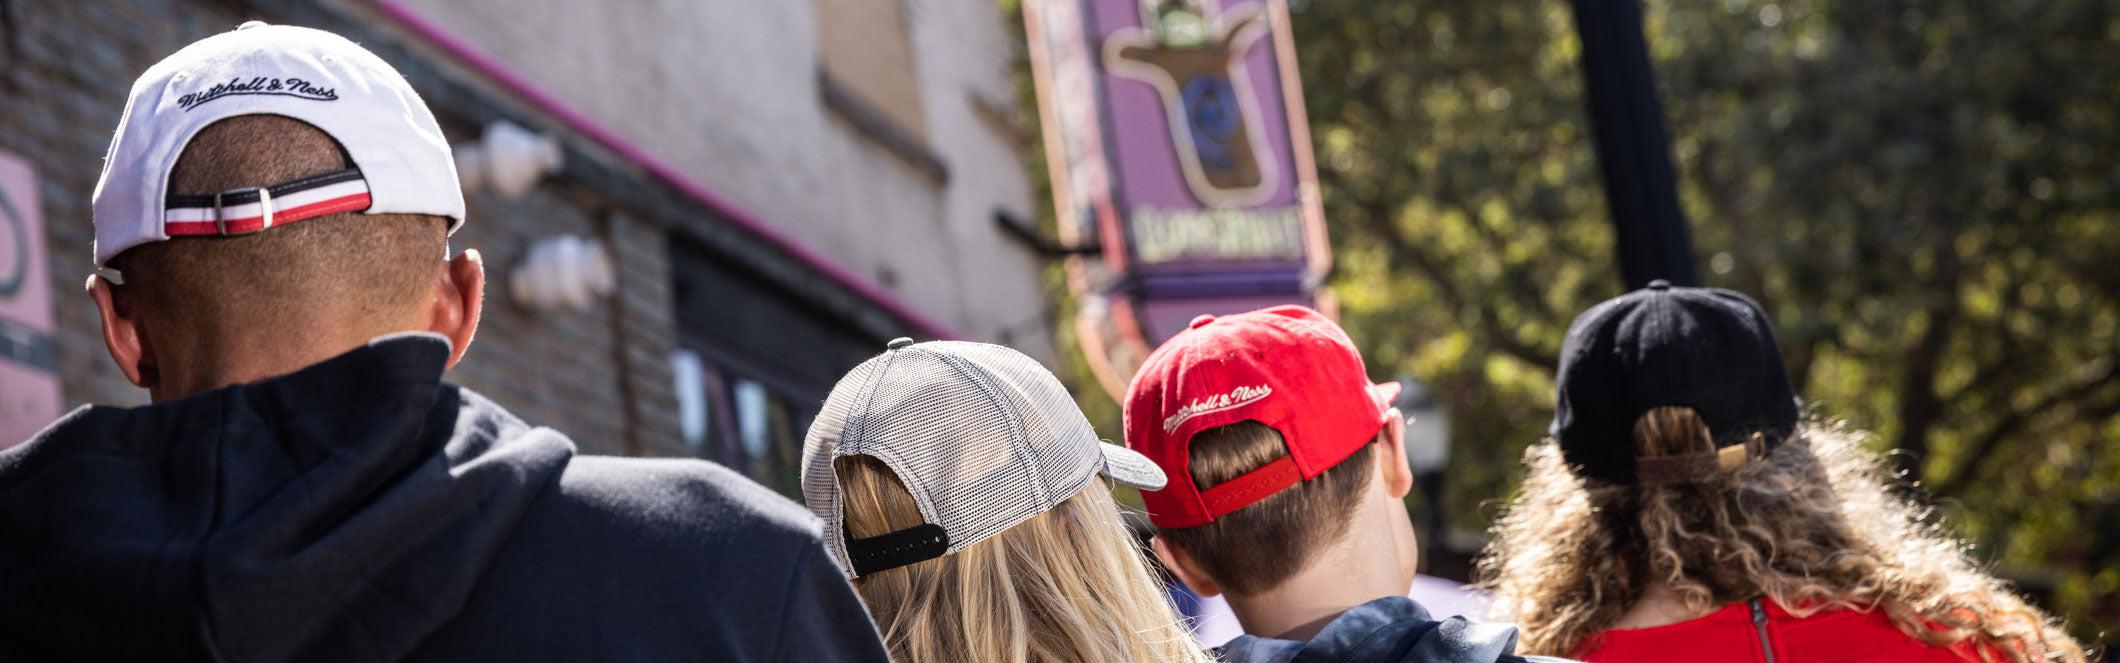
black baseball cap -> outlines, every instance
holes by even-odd
[[[1567,332],[1558,369],[1556,415],[1549,432],[1558,441],[1566,461],[1581,478],[1623,484],[1700,473],[1763,454],[1795,431],[1800,409],[1767,317],[1755,301],[1739,293],[1723,289],[1679,287],[1658,279],[1647,287],[1598,304],[1577,318]],[[1719,451],[1691,455],[1636,459],[1633,429],[1641,414],[1660,406],[1690,406],[1706,425]]]

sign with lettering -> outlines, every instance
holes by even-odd
[[[1025,16],[1062,242],[1100,246],[1103,258],[1070,258],[1068,285],[1083,305],[1078,323],[1089,361],[1109,390],[1120,391],[1149,351],[1197,313],[1227,313],[1280,303],[1318,304],[1316,286],[1330,265],[1313,159],[1295,63],[1286,0],[1025,0]]]
[[[62,414],[52,335],[54,323],[43,232],[35,177],[29,165],[11,154],[0,152],[0,450],[18,444]]]
[[[1130,220],[1136,256],[1143,264],[1154,265],[1194,261],[1251,262],[1300,262],[1304,248],[1298,211],[1294,208],[1170,210],[1143,207],[1131,210]]]

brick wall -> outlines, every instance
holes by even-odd
[[[611,304],[615,320],[624,327],[613,335],[623,343],[618,350],[625,363],[619,380],[630,404],[633,438],[628,441],[630,451],[647,455],[681,455],[685,450],[679,429],[678,408],[669,358],[677,346],[668,233],[656,225],[622,214],[606,216],[605,240],[619,266],[619,295]]]
[[[205,6],[151,0],[14,3],[12,32],[0,35],[0,39],[0,147],[31,161],[39,179],[58,327],[54,337],[63,398],[69,403],[137,404],[145,402],[145,392],[130,385],[110,362],[102,344],[95,307],[80,289],[91,268],[90,196],[133,78],[148,66],[200,36],[232,27],[244,18],[220,5]]]
[[[511,201],[483,191],[468,197],[470,219],[452,240],[452,250],[476,248],[484,255],[488,272],[488,294],[479,333],[465,359],[449,378],[489,396],[526,419],[567,432],[586,451],[617,454],[641,451],[629,444],[626,394],[618,364],[620,341],[614,333],[614,307],[598,305],[586,311],[533,311],[510,298],[508,282],[530,245],[543,238],[567,234],[602,239],[604,223],[544,187]],[[631,306],[624,329],[670,335],[668,307]],[[666,263],[660,242],[643,249],[636,238],[625,261]],[[648,377],[669,384],[667,361],[648,366],[628,365],[635,372],[660,367]],[[626,286],[640,288],[640,267],[627,267]]]

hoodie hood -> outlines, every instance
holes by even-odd
[[[1222,660],[1240,663],[1398,663],[1425,662],[1482,663],[1501,661],[1547,660],[1515,656],[1517,630],[1513,625],[1475,622],[1459,616],[1440,621],[1433,620],[1425,608],[1407,597],[1388,597],[1374,600],[1348,610],[1332,621],[1309,642],[1302,642],[1245,635],[1232,640],[1220,650]]]
[[[289,375],[138,408],[80,407],[21,446],[0,453],[0,597],[0,659],[41,658],[53,652],[93,653],[96,660],[395,660],[453,617],[537,495],[555,482],[575,451],[570,441],[551,430],[529,427],[487,400],[440,380],[451,348],[440,335],[408,334],[388,337]]]

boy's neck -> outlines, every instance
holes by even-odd
[[[1394,499],[1384,503],[1366,500],[1341,541],[1312,555],[1304,568],[1269,591],[1248,595],[1226,594],[1226,599],[1246,634],[1307,642],[1343,612],[1378,598],[1406,595],[1410,589],[1418,547],[1403,503]]]

